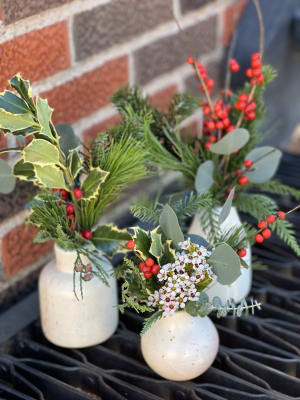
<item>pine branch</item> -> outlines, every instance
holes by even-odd
[[[300,201],[300,190],[294,188],[280,182],[281,181],[275,180],[271,180],[258,185],[260,184],[253,185],[251,186],[258,188],[263,191],[276,194],[284,195],[288,195],[292,196],[295,200]]]
[[[273,212],[278,208],[276,202],[270,198],[264,195],[260,194],[249,194],[239,193],[235,201],[235,205],[238,210],[249,214],[258,220]]]
[[[141,200],[131,207],[131,211],[134,216],[140,220],[144,222],[152,223],[156,225],[159,223],[160,211],[155,203],[145,199],[141,199]]]
[[[155,322],[162,318],[163,311],[157,311],[148,318],[144,320],[143,326],[142,330],[140,334],[141,336],[145,334]]]
[[[297,241],[292,223],[286,220],[278,220],[278,218],[275,222],[270,225],[270,229],[276,233],[291,249],[293,249],[297,256],[300,256],[300,247]]]

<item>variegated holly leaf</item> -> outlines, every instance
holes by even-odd
[[[71,173],[74,178],[76,178],[78,174],[82,167],[82,161],[79,155],[77,150],[73,149],[69,151],[68,160],[68,166]]]
[[[241,274],[241,269],[240,258],[230,245],[224,243],[216,247],[216,248],[212,253],[208,260],[209,264],[211,264],[214,272],[217,276],[218,282],[223,285],[229,285],[235,281]]]
[[[104,225],[98,227],[93,233],[92,241],[95,246],[105,254],[111,254],[115,252],[121,244],[125,242],[130,240],[131,238],[130,234],[125,229],[123,230],[118,229],[116,225],[110,224]]]
[[[5,194],[12,192],[15,187],[16,181],[16,179],[13,174],[11,168],[4,160],[0,159],[0,193]]]
[[[139,227],[133,227],[134,234],[132,238],[134,240],[135,244],[135,251],[144,259],[151,257],[150,250],[151,243],[150,239],[148,235],[148,232]]]
[[[29,80],[24,80],[20,74],[19,72],[18,74],[11,78],[9,82],[12,87],[18,92],[23,100],[27,103],[29,107],[34,111],[35,107],[32,96],[32,91]]]
[[[39,127],[37,123],[33,120],[33,115],[29,112],[28,112],[21,114],[15,114],[8,112],[1,108],[0,109],[0,129],[2,129],[6,132],[9,132],[13,133],[34,126]],[[20,133],[15,133],[18,134]]]
[[[24,114],[29,112],[30,111],[27,105],[20,97],[16,96],[13,92],[5,90],[4,92],[0,93],[0,108],[10,113],[15,114]]]
[[[105,171],[98,167],[96,168],[91,168],[88,173],[83,179],[81,188],[82,188],[84,195],[83,200],[89,200],[96,197],[99,191],[101,186],[105,181],[109,174],[109,172]]]
[[[44,135],[51,139],[54,137],[50,128],[51,118],[53,111],[53,109],[48,105],[48,101],[37,96],[36,102],[37,116],[39,123],[41,127],[40,134]]]
[[[50,188],[67,189],[62,171],[56,166],[54,165],[50,165],[44,166],[34,165],[34,169],[35,175],[39,183],[44,186],[48,188]]]
[[[159,221],[160,226],[166,237],[168,239],[172,240],[176,245],[180,242],[184,242],[184,236],[180,227],[179,224],[177,216],[173,209],[169,206],[171,205],[166,204],[163,208],[160,216]]]
[[[216,154],[227,155],[231,154],[235,151],[240,149],[249,141],[250,135],[247,129],[242,128],[238,128],[228,133],[221,139],[217,142],[212,144],[210,147],[211,152]]]
[[[79,138],[76,135],[71,125],[67,124],[56,124],[55,127],[59,136],[60,136],[60,141],[59,139],[60,146],[67,158],[68,156],[70,151],[77,148],[79,146],[80,142]]]
[[[172,246],[172,241],[170,240],[166,240],[163,246],[163,252],[160,258],[160,265],[162,266],[169,263],[174,263],[176,259],[176,254],[175,250]]]
[[[23,159],[21,159],[15,164],[13,170],[13,174],[21,180],[31,180],[31,181],[35,179],[35,174],[33,165],[30,163],[24,162]]]
[[[35,139],[28,145],[24,148],[23,153],[24,162],[28,162],[34,165],[44,166],[58,164],[59,162],[59,152],[57,148],[52,144],[45,140],[41,139]]]
[[[151,239],[151,243],[150,252],[154,257],[159,258],[161,257],[163,250],[162,240],[161,239],[162,236],[159,232],[158,234],[159,227],[158,227],[150,232]]]

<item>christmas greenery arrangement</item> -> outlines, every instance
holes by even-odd
[[[218,226],[218,214],[215,207],[220,206],[235,186],[233,205],[240,211],[247,213],[259,221],[260,228],[262,216],[269,215],[270,227],[250,239],[260,243],[270,236],[272,230],[300,256],[300,247],[297,243],[291,222],[278,219],[271,221],[278,208],[276,202],[263,192],[292,195],[296,200],[300,200],[300,191],[273,179],[281,158],[281,151],[270,146],[258,146],[262,139],[260,125],[265,111],[263,97],[267,85],[275,78],[276,74],[272,67],[262,64],[262,47],[260,53],[254,53],[251,57],[251,66],[246,72],[248,80],[243,88],[234,93],[227,88],[221,90],[218,98],[213,102],[212,91],[215,82],[209,77],[205,66],[191,56],[186,60],[193,68],[201,90],[205,96],[204,100],[192,98],[192,96],[176,94],[171,102],[167,114],[152,107],[148,99],[143,97],[138,88],[125,88],[118,91],[112,99],[120,113],[126,118],[135,112],[137,121],[146,115],[152,114],[152,121],[144,132],[144,143],[151,153],[151,164],[160,169],[181,172],[187,189],[193,191],[188,197],[188,208],[196,213],[199,195],[207,195],[210,200],[210,206],[199,208],[198,215],[202,228],[209,237],[213,235]],[[180,134],[181,122],[193,113],[200,103],[203,113],[202,137],[195,137],[188,143]],[[142,202],[134,207],[133,212],[139,217],[146,220],[157,218],[157,207],[149,202]],[[230,59],[229,68],[230,72],[236,72],[241,68],[235,59]]]
[[[30,181],[39,188],[37,194],[31,202],[28,222],[40,229],[35,242],[53,240],[64,249],[76,251],[78,256],[73,270],[79,272],[82,279],[88,281],[95,274],[107,284],[107,274],[101,266],[101,258],[103,254],[109,255],[115,252],[121,243],[130,239],[126,230],[120,230],[112,224],[97,226],[97,222],[107,207],[118,201],[123,190],[130,183],[144,178],[147,174],[145,161],[148,157],[145,148],[133,138],[140,127],[128,117],[126,121],[107,134],[101,136],[83,151],[71,127],[67,125],[54,125],[51,120],[53,110],[49,106],[47,101],[37,96],[34,100],[29,82],[22,79],[21,75],[16,75],[9,82],[16,92],[6,91],[0,94],[0,128],[7,135],[13,135],[19,146],[0,150],[0,152],[14,152],[19,156],[12,159],[12,166],[0,159],[1,193],[8,193],[14,188],[16,179]],[[86,256],[97,268],[96,272],[83,265],[81,256]],[[145,125],[150,122],[145,117]]]

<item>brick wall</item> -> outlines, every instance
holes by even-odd
[[[171,95],[176,91],[195,90],[191,68],[184,62],[188,56],[182,36],[179,32],[171,14],[175,14],[184,30],[190,46],[203,62],[214,70],[214,76],[218,77],[224,48],[228,45],[236,22],[246,4],[246,0],[73,0],[1,0],[0,42],[1,90],[7,88],[7,80],[14,74],[20,71],[24,78],[31,80],[34,92],[48,98],[51,106],[55,108],[54,121],[72,123],[77,135],[86,143],[98,133],[118,121],[118,117],[109,100],[114,91],[126,83],[142,85],[146,93],[152,96],[153,103],[164,109]],[[34,273],[49,256],[50,245],[31,245],[35,231],[31,228],[27,229],[23,223],[26,212],[23,207],[34,192],[34,188],[21,182],[10,196],[0,196],[0,292],[15,293],[11,288],[24,287],[24,279],[31,281]],[[6,145],[6,140],[0,133],[0,148]]]

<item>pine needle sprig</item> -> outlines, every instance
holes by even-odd
[[[295,199],[295,200],[300,201],[300,190],[294,188],[284,184],[281,182],[277,180],[271,180],[258,185],[260,184],[252,184],[251,186],[255,188],[259,188],[261,190],[265,192],[287,196],[289,195]]]
[[[297,256],[300,256],[300,247],[297,241],[295,231],[292,223],[286,220],[279,220],[277,219],[274,223],[270,224],[270,229],[275,233],[294,251]]]
[[[270,214],[279,208],[276,203],[273,199],[261,194],[239,193],[236,200],[234,204],[238,210],[249,214],[258,220],[262,219],[265,216]]]

